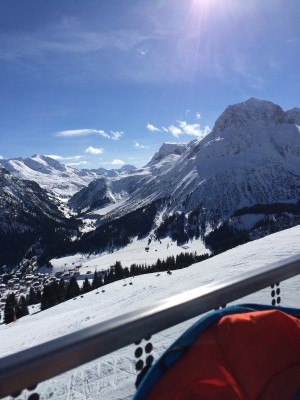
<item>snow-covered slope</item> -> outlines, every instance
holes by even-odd
[[[172,277],[163,272],[158,278],[156,274],[137,276],[133,279],[133,285],[123,286],[124,281],[118,281],[105,287],[105,293],[93,291],[77,299],[68,301],[45,311],[28,316],[8,325],[0,325],[0,355],[4,356],[33,346],[92,325],[97,323],[153,303],[173,295],[265,265],[300,253],[300,225],[236,248],[185,269],[173,271]],[[47,382],[40,384],[37,389],[43,399],[60,400],[64,399],[91,400],[97,399],[110,400],[131,399],[134,392],[135,370],[134,345],[118,351]],[[189,321],[153,336],[151,340],[154,346],[153,354],[156,358],[193,322]],[[300,277],[280,283],[282,305],[297,306],[299,302],[299,291]],[[271,296],[270,289],[268,288],[258,293],[244,298],[242,302],[263,302],[267,304],[271,304]],[[99,259],[98,270],[102,268],[101,259]],[[23,400],[27,398],[24,394],[18,397]]]
[[[154,154],[152,158],[146,166],[147,167],[153,167],[154,171],[158,171],[166,169],[171,166],[174,162],[178,160],[180,156],[184,153],[188,146],[188,143],[179,143],[165,142],[161,147],[158,152]]]

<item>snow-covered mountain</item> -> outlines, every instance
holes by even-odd
[[[155,179],[151,180],[137,192],[132,201],[143,203],[143,199],[154,198],[170,198],[170,210],[189,212],[200,206],[214,214],[227,216],[237,209],[259,203],[290,202],[295,202],[299,201],[300,177],[300,135],[297,123],[300,119],[300,109],[295,109],[291,112],[286,113],[278,106],[269,102],[251,99],[243,103],[228,107],[216,122],[213,131],[202,140],[191,142],[181,157],[174,162],[172,166],[160,175],[159,182]],[[294,118],[289,118],[292,113]]]
[[[3,167],[1,165],[0,170],[0,241],[1,245],[0,260],[0,265],[8,264],[13,265],[22,260],[25,256],[29,258],[36,255],[40,255],[44,252],[49,252],[50,248],[55,244],[56,249],[60,248],[67,239],[76,232],[78,222],[73,218],[66,218],[63,213],[59,208],[57,201],[50,199],[46,191],[33,181],[22,180],[18,179]]]
[[[173,271],[172,277],[166,273],[141,275],[134,278],[131,285],[124,286],[123,280],[107,285],[104,293],[95,291],[77,297],[76,301],[70,300],[41,312],[36,312],[8,325],[0,325],[0,353],[2,357],[79,330],[120,315],[154,303],[174,295],[254,269],[299,254],[300,227],[295,227],[246,244],[186,268]],[[49,380],[39,384],[36,390],[44,400],[60,400],[64,399],[95,400],[100,398],[104,400],[131,400],[135,391],[136,372],[135,367],[136,359],[134,355],[137,346],[131,345]],[[151,340],[154,347],[152,353],[156,360],[195,320],[190,320],[154,335]],[[298,277],[280,283],[282,306],[297,306],[299,301],[299,288],[300,278]],[[243,299],[238,303],[249,302],[271,304],[271,292],[268,288]],[[17,397],[21,400],[28,399],[29,393],[25,391]],[[103,266],[100,258],[95,266],[100,271]],[[165,252],[165,257],[172,252],[171,245]],[[91,261],[86,258],[86,266]],[[111,266],[114,262],[111,257]]]
[[[69,206],[75,211],[81,213],[96,213],[105,214],[103,208],[113,204],[117,207],[121,204],[140,188],[146,185],[149,180],[167,170],[174,162],[178,160],[183,152],[187,149],[187,144],[183,143],[164,143],[160,149],[145,167],[140,169],[132,168],[126,168],[127,173],[117,173],[113,176],[100,178],[93,181],[86,187],[77,192],[69,201]],[[110,207],[112,210],[114,207]]]
[[[119,203],[115,201],[115,207],[106,207],[112,201],[109,193],[117,193],[113,189],[114,181],[102,182],[101,193],[96,191],[98,220],[99,228],[94,232],[90,232],[83,238],[83,242],[92,244],[92,248],[105,246],[104,233],[114,238],[115,242],[122,245],[133,237],[153,234],[158,238],[169,235],[175,240],[185,241],[194,237],[206,237],[209,232],[220,228],[221,224],[229,236],[234,229],[247,230],[262,227],[268,219],[276,231],[282,223],[285,227],[299,224],[300,165],[300,108],[284,112],[277,104],[252,98],[244,102],[228,107],[217,120],[211,133],[201,140],[191,142],[185,145],[163,146],[145,168],[134,172],[136,181]],[[118,178],[118,186],[124,180],[128,179],[129,175]],[[90,211],[93,206],[85,202],[85,209]],[[100,198],[108,200],[99,207]],[[256,205],[263,205],[258,214]],[[101,206],[106,208],[107,212],[101,212]],[[270,203],[275,211],[270,212]],[[69,204],[74,207],[73,198]]]
[[[279,106],[267,101],[252,98],[244,102],[228,107],[217,120],[212,131],[205,138],[186,143],[165,143],[144,168],[134,169],[131,165],[120,170],[106,172],[102,170],[80,171],[61,164],[51,158],[37,155],[26,159],[0,160],[18,178],[34,180],[60,198],[69,199],[68,204],[85,224],[84,234],[70,245],[68,252],[100,252],[129,244],[135,238],[160,240],[167,236],[181,244],[200,237],[212,251],[222,251],[227,248],[300,223],[300,108],[295,108],[285,112]]]
[[[68,198],[77,192],[82,188],[86,186],[93,180],[103,176],[111,177],[135,169],[135,167],[130,165],[124,165],[121,169],[108,170],[101,168],[93,170],[79,170],[63,164],[56,160],[48,156],[36,155],[24,159],[20,158],[12,159],[2,159],[0,162],[6,169],[19,179],[26,180],[32,180],[38,183],[43,188],[53,193],[57,196],[63,198]]]

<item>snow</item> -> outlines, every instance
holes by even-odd
[[[91,215],[98,215],[103,216],[112,211],[116,208],[122,205],[126,202],[126,199],[123,199],[119,201],[97,210],[93,210],[92,212],[87,214],[88,216]]]
[[[106,269],[115,264],[116,261],[120,261],[123,267],[130,267],[133,263],[138,264],[142,264],[146,263],[148,265],[155,263],[159,257],[162,260],[170,256],[175,256],[183,252],[193,253],[196,251],[198,255],[205,253],[210,253],[201,240],[194,240],[184,244],[185,245],[178,245],[169,238],[166,238],[159,241],[152,241],[148,245],[148,239],[137,240],[136,237],[131,243],[124,248],[110,252],[103,253],[99,255],[91,255],[87,256],[83,254],[75,254],[77,255],[63,257],[59,259],[52,259],[51,263],[53,266],[53,272],[62,271],[69,268],[72,264],[77,265],[81,265],[80,273],[84,273],[88,270],[98,270]]]
[[[45,311],[33,314],[8,325],[0,325],[0,354],[4,356],[78,330],[155,302],[176,294],[268,264],[300,253],[300,225],[292,228],[237,247],[226,252],[185,269],[173,271],[172,277],[162,272],[158,278],[155,273],[134,277],[132,285],[123,286],[123,281],[115,282],[105,287],[105,293],[92,291],[82,297],[62,303]],[[87,400],[97,399],[112,400],[131,399],[134,392],[135,372],[134,345],[131,345],[51,380],[41,383],[37,389],[43,400],[49,399],[62,400],[68,399]],[[153,354],[156,359],[193,321],[188,321],[155,335],[151,340],[154,347]],[[299,302],[299,290],[300,276],[280,284],[283,305],[297,306]],[[250,296],[238,302],[263,302],[269,305],[271,300],[270,289],[268,288],[258,293]],[[137,256],[137,243],[132,243],[132,253],[122,254],[128,258],[144,258],[145,263],[147,254],[144,250]],[[100,270],[107,261],[104,256],[90,260]],[[55,268],[60,268],[62,260],[58,260]],[[26,400],[25,393],[17,398]],[[83,259],[83,265],[91,262]],[[165,248],[166,242],[161,245]]]
[[[25,159],[20,158],[5,160],[7,159],[0,160],[0,163],[9,171],[19,179],[24,180],[32,180],[38,183],[43,188],[53,193],[59,200],[69,198],[82,188],[87,186],[92,181],[102,176],[114,176],[120,174],[124,175],[125,170],[129,172],[136,168],[133,166],[127,165],[118,170],[108,170],[104,169],[94,170],[78,170],[67,165],[62,164],[58,161],[50,157],[36,154]]]

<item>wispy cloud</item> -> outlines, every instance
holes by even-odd
[[[73,130],[69,130],[59,131],[54,134],[55,136],[62,137],[71,137],[92,135],[94,134],[99,135],[106,138],[110,138],[110,137],[106,132],[102,130],[90,129],[77,129]]]
[[[5,45],[0,57],[8,60],[24,57],[29,57],[40,56],[45,53],[85,53],[98,52],[99,50],[114,49],[124,51],[128,51],[141,45],[150,38],[136,30],[126,29],[127,30],[117,29],[108,31],[94,30],[90,30],[83,26],[74,18],[65,18],[52,25],[49,25],[35,32],[24,34],[24,32],[18,34],[3,36]]]
[[[200,124],[197,123],[193,124],[189,124],[185,121],[178,121],[178,123],[183,133],[194,136],[198,137],[202,137],[206,134],[210,132],[210,130],[208,126],[206,126],[203,130],[200,125]]]
[[[233,58],[233,64],[232,66],[233,72],[242,78],[251,87],[255,89],[261,90],[264,86],[266,82],[265,83],[265,79],[261,77],[257,70],[257,69],[254,64],[249,62],[249,61],[245,55],[241,54],[236,54]]]
[[[134,147],[136,148],[143,149],[147,149],[150,147],[148,146],[142,145],[137,142],[134,142]]]
[[[65,165],[72,166],[76,166],[88,164],[88,162],[86,161],[81,161],[77,162],[68,163]]]
[[[162,130],[165,132],[170,133],[177,138],[181,135],[185,134],[187,135],[194,136],[198,138],[202,138],[212,131],[211,130],[207,125],[203,129],[199,123],[190,124],[185,121],[177,121],[177,126],[173,125],[171,125],[167,127],[163,127]]]
[[[103,130],[89,129],[76,129],[72,130],[68,130],[60,131],[54,133],[54,136],[61,137],[76,137],[92,135],[97,135],[108,139],[115,140],[119,140],[120,138],[124,133],[125,132],[119,131],[112,131],[108,133]]]
[[[0,35],[0,60],[13,65],[23,77],[25,73],[36,79],[44,79],[44,73],[63,82],[109,80],[113,79],[129,82],[153,82],[186,80],[190,77],[185,71],[190,68],[190,57],[183,63],[189,66],[182,68],[182,54],[178,54],[177,48],[174,44],[174,40],[182,28],[174,29],[162,28],[154,29],[141,22],[134,28],[129,25],[124,29],[118,29],[108,28],[106,24],[100,24],[96,26],[90,23],[85,23],[80,17],[57,19],[56,23],[38,24],[36,29],[29,32],[23,31],[17,31]]]
[[[147,129],[152,132],[158,132],[162,130],[158,128],[152,124],[148,123],[146,126]]]
[[[79,155],[75,156],[70,156],[66,157],[58,155],[47,155],[45,156],[53,159],[56,160],[60,161],[58,160],[78,160],[82,158],[83,157]]]
[[[170,125],[170,126],[166,128],[164,126],[164,131],[167,132],[171,133],[173,136],[178,137],[179,135],[183,133],[181,129],[173,125]]]
[[[1,155],[0,154],[0,159],[4,159],[5,158]]]
[[[111,136],[109,137],[113,140],[119,140],[121,137],[122,135],[123,137],[124,133],[123,131],[111,131]]]
[[[103,148],[96,148],[92,146],[89,146],[85,151],[85,153],[92,154],[92,155],[96,155],[103,154],[104,150]]]
[[[195,115],[197,120],[201,119],[202,117],[202,115],[198,112],[197,111]]]

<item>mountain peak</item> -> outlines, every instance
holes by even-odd
[[[225,110],[217,120],[215,124],[214,130],[223,130],[231,126],[235,127],[235,128],[244,126],[247,124],[252,122],[256,124],[277,124],[285,120],[285,114],[281,107],[269,101],[259,99],[252,97],[245,101],[237,104],[228,106]]]
[[[158,152],[156,152],[150,161],[147,165],[148,166],[154,165],[155,164],[167,157],[172,155],[179,156],[187,149],[188,144],[186,143],[166,142],[164,143],[163,143]]]

